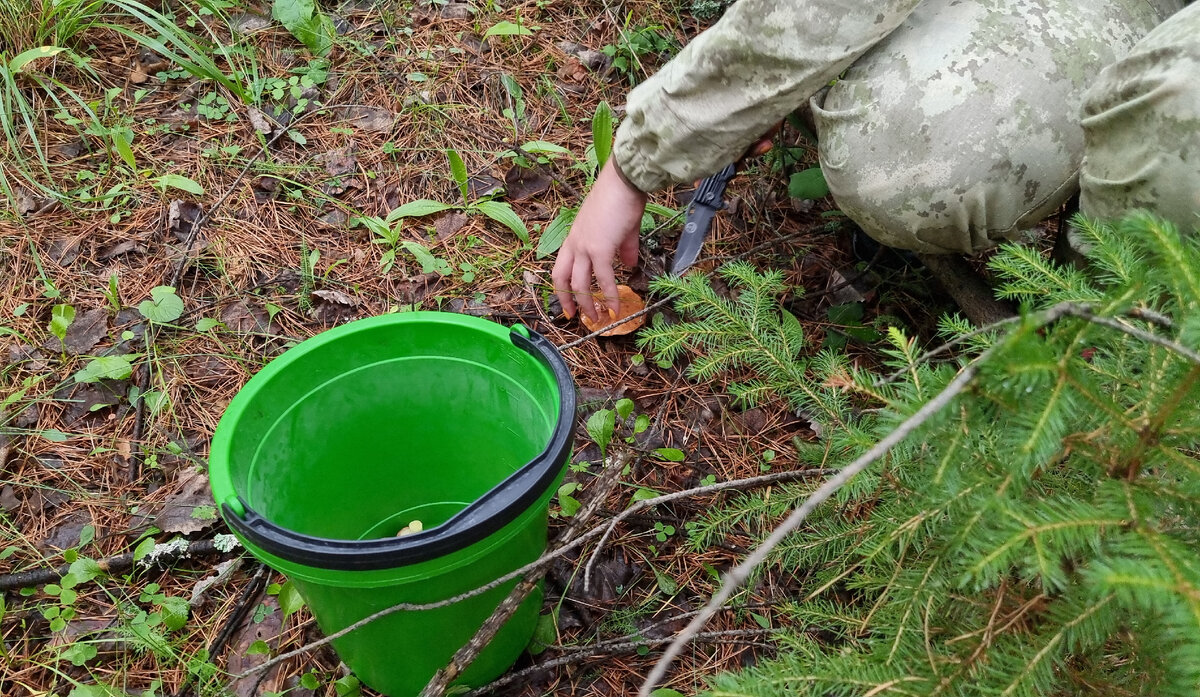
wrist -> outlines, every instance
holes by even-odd
[[[614,156],[610,156],[602,170],[600,176],[611,173],[612,178],[619,182],[625,191],[634,199],[644,204],[648,197],[646,193],[637,188],[621,169]]]

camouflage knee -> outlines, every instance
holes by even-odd
[[[1164,22],[1136,45],[1128,56],[1105,69],[1086,94],[1082,110],[1085,139],[1085,155],[1081,170],[1081,211],[1096,218],[1113,219],[1134,208],[1146,208],[1190,231],[1200,228],[1200,114],[1200,4],[1193,4]]]
[[[972,253],[1012,237],[1053,211],[1074,192],[1084,141],[1077,114],[1083,95],[1102,68],[1127,53],[1179,0],[1159,0],[1157,8],[1141,0],[982,0],[971,3],[932,0],[921,4],[905,23],[861,59],[813,107],[819,134],[821,163],[837,204],[869,234],[885,244],[927,253]]]

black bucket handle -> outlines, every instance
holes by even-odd
[[[533,355],[553,373],[560,394],[558,419],[549,442],[541,453],[441,525],[402,537],[366,540],[341,540],[305,535],[274,524],[256,512],[239,496],[238,500],[245,513],[241,514],[227,503],[221,505],[228,525],[254,545],[273,555],[291,562],[332,570],[363,571],[386,569],[417,563],[446,555],[480,541],[514,520],[539,498],[556,477],[571,448],[576,401],[574,382],[565,362],[555,346],[543,336],[521,325],[512,326],[509,336],[513,344]]]

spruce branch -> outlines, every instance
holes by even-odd
[[[974,379],[981,365],[993,354],[990,349],[965,367],[937,396],[928,402],[865,453],[825,482],[740,564],[727,574],[719,590],[699,614],[678,635],[657,663],[639,690],[639,697],[648,697],[655,686],[662,682],[668,669],[690,639],[701,630],[706,623],[732,595],[776,546],[805,520],[811,512],[859,473],[884,456],[895,446],[950,404]]]

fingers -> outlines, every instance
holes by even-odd
[[[611,265],[597,264],[594,268],[593,272],[603,298],[605,307],[612,312],[619,312],[619,297],[614,272]],[[590,319],[596,319],[594,316]]]
[[[592,297],[590,285],[592,272],[591,259],[585,255],[579,255],[575,259],[570,281],[570,287],[574,294],[574,299],[580,311],[594,322],[598,316],[595,303]]]
[[[565,316],[569,319],[575,315],[576,306],[570,289],[571,277],[574,264],[574,253],[569,249],[565,248],[561,250],[551,274],[554,289]]]
[[[639,232],[635,231],[630,234],[628,234],[622,239],[618,250],[620,260],[627,266],[632,267],[637,266],[640,239]]]

